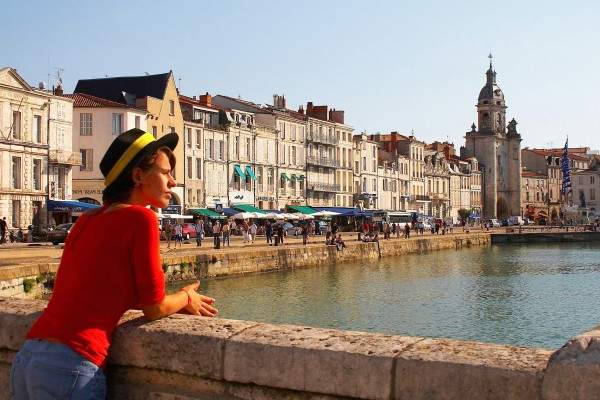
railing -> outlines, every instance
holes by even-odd
[[[62,150],[49,150],[49,162],[56,164],[81,165],[82,163],[82,154],[78,152],[70,152]]]
[[[414,198],[415,201],[431,201],[430,198],[430,196],[426,195],[415,195]]]
[[[307,156],[306,159],[307,164],[310,164],[324,166],[333,167],[337,168],[341,166],[339,160],[336,160],[328,158],[311,156]]]
[[[331,192],[339,192],[341,188],[341,184],[332,184],[317,182],[308,182],[306,187],[310,190],[316,191]]]
[[[339,139],[336,137],[332,137],[324,134],[316,133],[309,133],[307,136],[307,140],[310,141],[327,144],[336,145],[339,143]]]

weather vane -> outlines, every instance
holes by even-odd
[[[488,56],[488,57],[490,60],[490,66],[492,66],[492,61],[493,55],[492,57],[491,51]]]

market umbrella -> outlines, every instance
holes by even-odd
[[[331,211],[323,210],[324,211],[320,211],[310,214],[314,217],[330,217],[339,215],[341,213]]]
[[[258,218],[258,216],[256,213],[250,212],[241,212],[236,214],[235,214],[230,217],[232,219],[245,219]]]

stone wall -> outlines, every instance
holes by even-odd
[[[571,340],[555,354],[548,350],[441,339],[433,339],[353,332],[176,315],[148,323],[139,311],[131,311],[126,314],[115,334],[107,373],[110,397],[116,399],[212,399],[216,400],[335,399],[347,398],[366,399],[474,399],[531,400],[588,399],[597,398],[600,391],[600,330],[594,330]],[[27,330],[45,305],[45,301],[0,298],[0,387],[7,388],[10,366]],[[0,400],[7,399],[7,390],[0,390]]]

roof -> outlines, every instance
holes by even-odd
[[[535,173],[531,171],[525,170],[523,170],[522,173],[522,177],[526,177],[541,178],[539,179],[544,178],[548,179],[548,177],[547,175]]]
[[[556,157],[562,157],[564,152],[564,149],[554,149],[550,150],[540,149],[523,149],[533,153],[541,155],[546,156],[552,155]],[[580,156],[575,154],[570,154],[569,152],[569,158],[573,160],[585,161],[589,161],[589,158]]]
[[[75,88],[74,93],[86,93],[100,98],[122,103],[126,103],[124,96],[124,92],[135,96],[136,99],[143,98],[150,96],[159,99],[163,99],[171,72],[162,74],[128,77],[120,77],[95,79],[79,80]]]
[[[183,103],[192,105],[199,108],[205,109],[211,111],[217,111],[223,109],[222,107],[211,105],[204,104],[199,101],[199,100],[189,97],[190,96],[179,95],[179,99],[180,103]]]
[[[102,107],[125,108],[135,108],[122,103],[115,102],[110,100],[104,99],[87,94],[81,93],[74,94],[66,94],[63,96],[74,100],[74,107]]]

